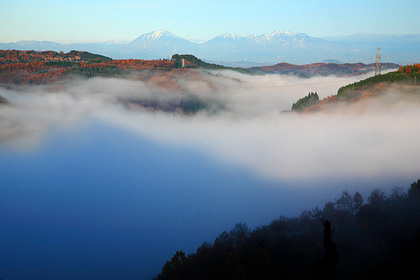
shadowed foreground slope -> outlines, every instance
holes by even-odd
[[[305,211],[297,218],[289,218],[281,217],[268,225],[259,227],[251,231],[245,223],[239,223],[230,231],[221,233],[212,244],[206,242],[193,254],[187,256],[180,250],[163,266],[162,271],[156,279],[160,280],[169,279],[321,279],[316,276],[316,268],[324,254],[322,237],[324,232],[324,244],[327,239],[320,218],[331,221],[332,235],[328,239],[337,245],[338,256],[337,279],[418,279],[420,272],[418,264],[420,260],[420,180],[412,184],[407,194],[396,186],[388,196],[380,189],[373,190],[367,199],[367,203],[363,205],[363,197],[357,192],[352,196],[346,191],[334,202],[327,202],[322,210],[317,208],[311,211]]]

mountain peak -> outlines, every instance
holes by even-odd
[[[227,38],[237,40],[241,38],[241,36],[236,34],[230,33],[225,33],[220,36],[221,37],[225,39],[229,39]]]
[[[282,35],[285,36],[291,36],[296,35],[299,33],[294,33],[287,31],[279,30],[277,30],[267,35],[274,36]]]
[[[148,39],[157,40],[164,36],[175,37],[177,37],[174,34],[168,31],[161,30],[157,30],[143,35],[141,35],[147,37]]]
[[[158,30],[147,33],[146,33],[140,36],[131,42],[131,43],[148,42],[155,42],[162,38],[166,37],[173,38],[181,38],[168,31],[160,30]]]
[[[294,33],[286,31],[280,30],[279,30],[272,32],[273,33],[263,35],[264,38],[268,40],[269,40],[272,38],[282,38],[287,39],[299,36],[300,37],[306,34],[300,33]]]

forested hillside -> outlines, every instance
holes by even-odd
[[[145,60],[135,59],[113,60],[107,57],[86,52],[72,51],[68,53],[49,51],[42,52],[10,50],[0,50],[0,85],[28,85],[51,84],[60,81],[78,78],[105,77],[112,77],[125,78],[150,82],[162,87],[172,88],[177,86],[171,78],[176,75],[182,73],[187,76],[191,74],[186,72],[187,69],[235,69],[214,64],[206,63],[192,55],[174,55],[171,60],[166,59],[156,60]],[[182,67],[182,60],[184,60],[184,67]]]
[[[93,60],[97,62],[104,61],[110,61],[111,59],[107,57],[101,55],[93,54],[87,52],[77,51],[71,51],[68,53],[49,51],[44,51],[40,52],[32,51],[10,50],[0,50],[0,65],[15,63],[24,63],[38,61],[50,61],[61,62],[65,61],[70,62],[82,61],[84,62]]]
[[[323,110],[328,105],[343,102],[352,103],[364,99],[379,96],[392,89],[410,94],[417,91],[420,86],[420,64],[401,66],[397,71],[391,72],[381,75],[377,75],[346,86],[341,87],[336,94],[328,97],[318,102],[309,102],[309,96],[302,98],[292,105],[292,111],[298,111],[307,112]],[[299,105],[299,110],[297,110],[297,105]]]
[[[318,95],[315,91],[315,93],[310,92],[307,96],[300,99],[295,103],[293,103],[291,110],[294,111],[302,111],[311,106],[319,104],[320,100]]]
[[[381,75],[377,75],[361,81],[342,87],[338,90],[337,94],[337,98],[341,100],[346,100],[359,99],[364,95],[371,94],[375,95],[380,94],[382,90],[391,84],[403,85],[406,84],[412,85],[416,85],[420,83],[420,64],[416,64],[412,65],[408,65],[401,67],[396,71]]]
[[[172,61],[174,61],[177,67],[182,67],[182,60],[184,60],[185,64],[184,66],[187,68],[195,68],[214,69],[232,69],[231,67],[227,67],[220,65],[215,64],[207,63],[198,58],[193,55],[184,55],[174,54],[172,57]]]
[[[175,63],[169,60],[136,60],[132,59],[124,60],[112,60],[106,57],[85,52],[72,51],[68,53],[59,53],[51,51],[44,52],[5,50],[7,51],[0,51],[0,84],[11,84],[18,85],[27,84],[31,85],[36,84],[51,84],[59,81],[81,77],[85,78],[102,76],[105,77],[115,77],[136,78],[129,76],[136,71],[154,71],[153,75],[158,71],[167,71],[176,68]],[[138,79],[148,79],[152,77],[151,73],[146,73],[146,75],[139,75]]]
[[[411,184],[407,193],[401,188],[395,187],[390,194],[386,194],[379,188],[373,190],[367,198],[363,198],[358,191],[353,196],[345,190],[336,201],[326,203],[324,207],[302,212],[301,216],[294,218],[279,217],[268,225],[251,229],[244,223],[237,223],[232,230],[223,232],[211,243],[204,242],[195,253],[188,255],[181,251],[177,251],[172,258],[163,267],[156,280],[175,279],[331,279],[322,274],[316,274],[328,254],[324,249],[326,235],[330,234],[338,252],[338,263],[331,266],[338,279],[419,279],[420,273],[420,184],[420,180]],[[332,233],[325,233],[325,221],[331,222]]]

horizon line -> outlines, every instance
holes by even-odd
[[[50,42],[64,45],[75,44],[77,43],[82,44],[105,43],[109,42],[117,44],[128,44],[134,41],[140,37],[148,34],[152,34],[158,32],[167,32],[175,36],[191,42],[198,44],[202,44],[210,41],[218,37],[228,34],[237,36],[241,38],[246,38],[252,36],[262,36],[272,34],[280,31],[285,33],[294,34],[292,35],[300,34],[304,34],[310,37],[315,38],[323,39],[324,38],[330,38],[349,37],[357,35],[367,35],[376,36],[380,35],[387,36],[399,36],[416,35],[420,35],[420,33],[407,33],[403,34],[387,33],[355,33],[348,35],[340,35],[318,36],[311,36],[306,33],[302,32],[296,32],[286,31],[281,29],[277,29],[269,33],[263,33],[259,35],[255,34],[249,34],[244,36],[236,33],[228,32],[223,33],[212,38],[207,40],[197,39],[193,39],[185,38],[174,33],[168,30],[156,30],[144,33],[138,36],[133,39],[120,39],[112,38],[114,39],[92,40],[81,40],[61,39],[57,40],[51,39],[39,39],[41,40],[33,39],[23,39],[15,41],[4,42],[0,42],[2,44],[10,44],[22,42]]]

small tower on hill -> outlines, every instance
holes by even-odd
[[[381,75],[381,48],[379,47],[377,47],[376,61],[375,70],[375,76],[380,75]]]

